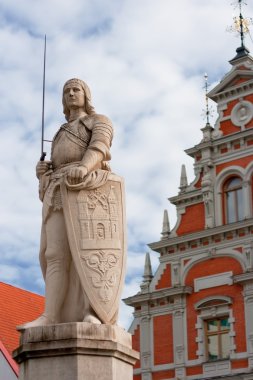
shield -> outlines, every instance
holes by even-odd
[[[71,190],[62,182],[61,189],[64,215],[72,257],[83,288],[90,301],[92,307],[100,319],[105,323],[109,324],[113,322],[118,310],[122,287],[124,282],[124,278],[126,255],[126,232],[124,186],[123,179],[115,174],[109,174],[107,182],[98,188],[90,190],[85,189],[79,190]]]

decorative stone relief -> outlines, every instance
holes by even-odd
[[[175,375],[176,379],[184,379],[185,377],[185,368],[183,367],[179,367],[181,368],[176,368],[175,373],[176,377]]]
[[[251,102],[242,100],[240,102],[235,105],[231,113],[231,119],[234,125],[239,127],[243,127],[244,126],[252,119],[253,115],[253,106]]]
[[[85,256],[83,258],[86,263],[87,268],[86,269],[88,275],[91,279],[91,284],[94,288],[94,292],[98,288],[98,295],[100,300],[104,303],[108,303],[112,299],[113,293],[113,288],[117,285],[117,281],[119,277],[120,271],[118,267],[119,258],[119,254],[111,252],[105,252],[101,250],[93,252],[89,257]]]
[[[248,270],[252,270],[253,268],[253,251],[252,246],[249,246],[244,248],[243,252],[245,256],[246,262],[246,266]]]
[[[141,360],[142,368],[146,369],[150,367],[150,360],[151,356],[150,352],[146,353],[148,352],[144,352],[143,354],[142,352]]]
[[[180,267],[179,263],[173,263],[172,266],[172,284],[175,285],[179,285],[180,283]]]
[[[204,171],[204,173],[201,184],[202,189],[203,199],[205,210],[205,227],[208,228],[212,228],[214,225],[214,212],[213,189],[212,168],[212,164],[210,163],[211,164],[205,166]]]
[[[184,348],[184,346],[182,345],[177,345],[176,348],[177,361],[180,362],[183,360]]]
[[[66,215],[66,223],[69,234],[71,237],[70,241],[72,249],[72,256],[75,261],[81,283],[96,313],[104,322],[109,321],[117,311],[116,306],[119,301],[120,292],[123,282],[124,251],[125,241],[122,231],[124,212],[122,205],[122,182],[116,175],[111,174],[105,184],[93,190],[82,189],[79,191],[63,191],[63,200],[68,211],[68,215]]]

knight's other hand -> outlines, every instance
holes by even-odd
[[[83,166],[77,166],[79,167],[71,168],[68,174],[68,180],[71,185],[74,185],[80,183],[87,174],[88,172],[87,168]]]

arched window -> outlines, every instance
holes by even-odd
[[[238,221],[243,220],[244,216],[243,209],[243,201],[242,182],[241,178],[237,177],[232,177],[225,183],[224,188],[224,197],[225,211],[225,215],[226,223],[230,223]]]

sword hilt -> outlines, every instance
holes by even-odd
[[[44,161],[46,156],[46,152],[42,152],[42,154],[40,158],[40,161]]]

